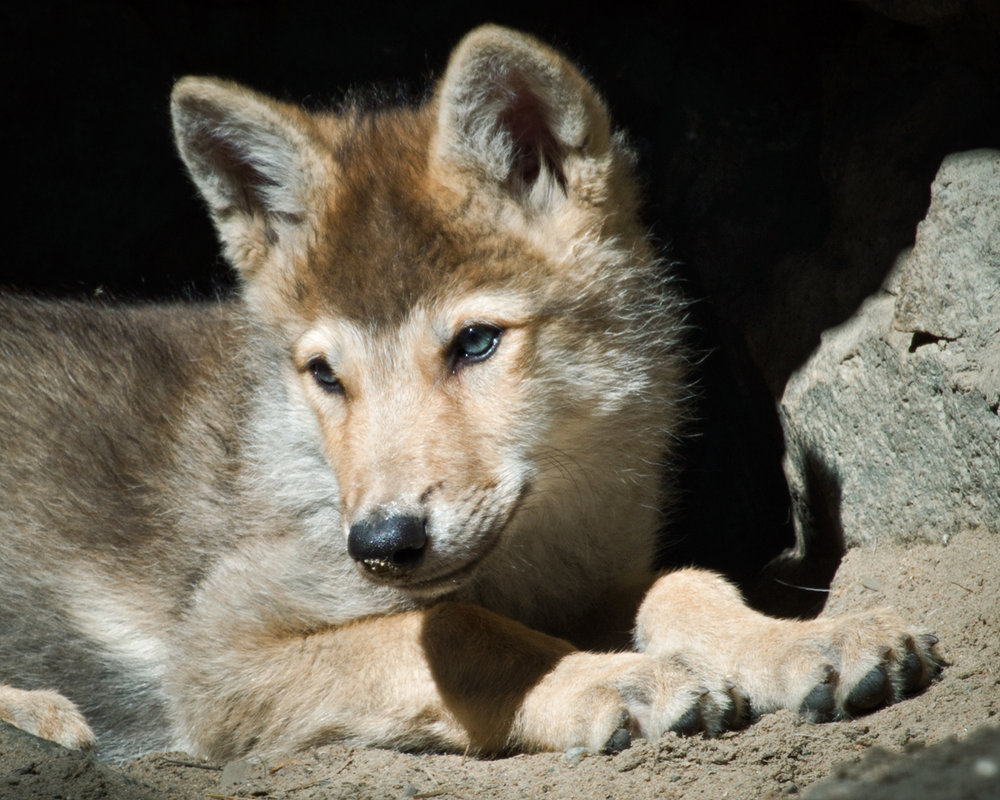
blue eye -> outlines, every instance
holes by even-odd
[[[344,394],[344,388],[340,381],[326,360],[317,356],[309,361],[307,367],[310,373],[318,386],[329,393]]]
[[[455,336],[452,342],[450,352],[453,371],[466,364],[480,362],[492,356],[498,345],[503,331],[496,326],[488,324],[474,324],[461,329]]]

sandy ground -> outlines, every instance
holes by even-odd
[[[186,800],[234,797],[373,800],[440,797],[444,800],[502,800],[578,798],[641,800],[648,798],[762,799],[795,796],[824,800],[1000,798],[1000,542],[995,535],[972,532],[954,536],[947,546],[931,544],[883,544],[849,552],[832,586],[826,614],[890,604],[941,639],[940,650],[950,664],[939,681],[922,695],[861,719],[822,725],[808,724],[789,712],[766,716],[744,731],[712,739],[667,736],[656,742],[640,742],[618,755],[573,759],[562,753],[521,756],[492,761],[331,746],[277,763],[235,762],[224,764],[200,763],[181,753],[151,754],[120,766],[104,765],[7,728],[0,730],[0,799],[40,798]]]

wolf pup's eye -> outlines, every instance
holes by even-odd
[[[307,368],[317,384],[325,391],[337,394],[343,394],[344,390],[343,386],[326,360],[319,357],[311,359],[308,363]]]
[[[451,360],[453,372],[465,364],[480,362],[488,358],[495,352],[502,334],[502,330],[496,326],[488,324],[477,324],[467,326],[458,332],[454,338],[451,347]]]

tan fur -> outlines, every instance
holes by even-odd
[[[89,750],[96,745],[96,740],[84,718],[75,705],[57,692],[49,690],[20,690],[7,686],[0,686],[0,719],[43,738],[51,740],[71,749]]]
[[[185,78],[173,90],[172,109],[178,149],[210,212],[241,286],[238,298],[215,305],[115,307],[0,299],[0,530],[0,678],[0,718],[74,747],[92,741],[73,702],[91,723],[107,758],[165,746],[217,758],[286,752],[329,741],[490,753],[583,747],[598,752],[670,730],[718,732],[756,713],[790,707],[818,720],[871,709],[927,686],[938,670],[932,642],[886,612],[834,620],[783,622],[754,613],[721,577],[691,569],[658,578],[652,572],[672,444],[681,431],[686,383],[683,306],[641,228],[630,155],[596,92],[563,57],[527,36],[487,25],[459,43],[432,100],[420,108],[313,115],[219,79]]]

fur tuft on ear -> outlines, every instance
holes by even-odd
[[[185,77],[175,85],[170,102],[175,138],[179,153],[208,207],[231,262],[242,268],[254,261],[246,257],[252,252],[259,254],[302,225],[313,206],[314,176],[321,173],[317,166],[323,156],[311,135],[311,120],[302,112],[233,83],[211,78]]]
[[[444,161],[506,188],[523,204],[535,211],[551,203],[554,197],[568,195],[574,178],[568,168],[573,159],[595,159],[606,155],[611,146],[610,123],[604,104],[593,88],[564,57],[529,36],[495,26],[484,26],[468,34],[457,46],[438,89],[438,126],[435,155]]]

